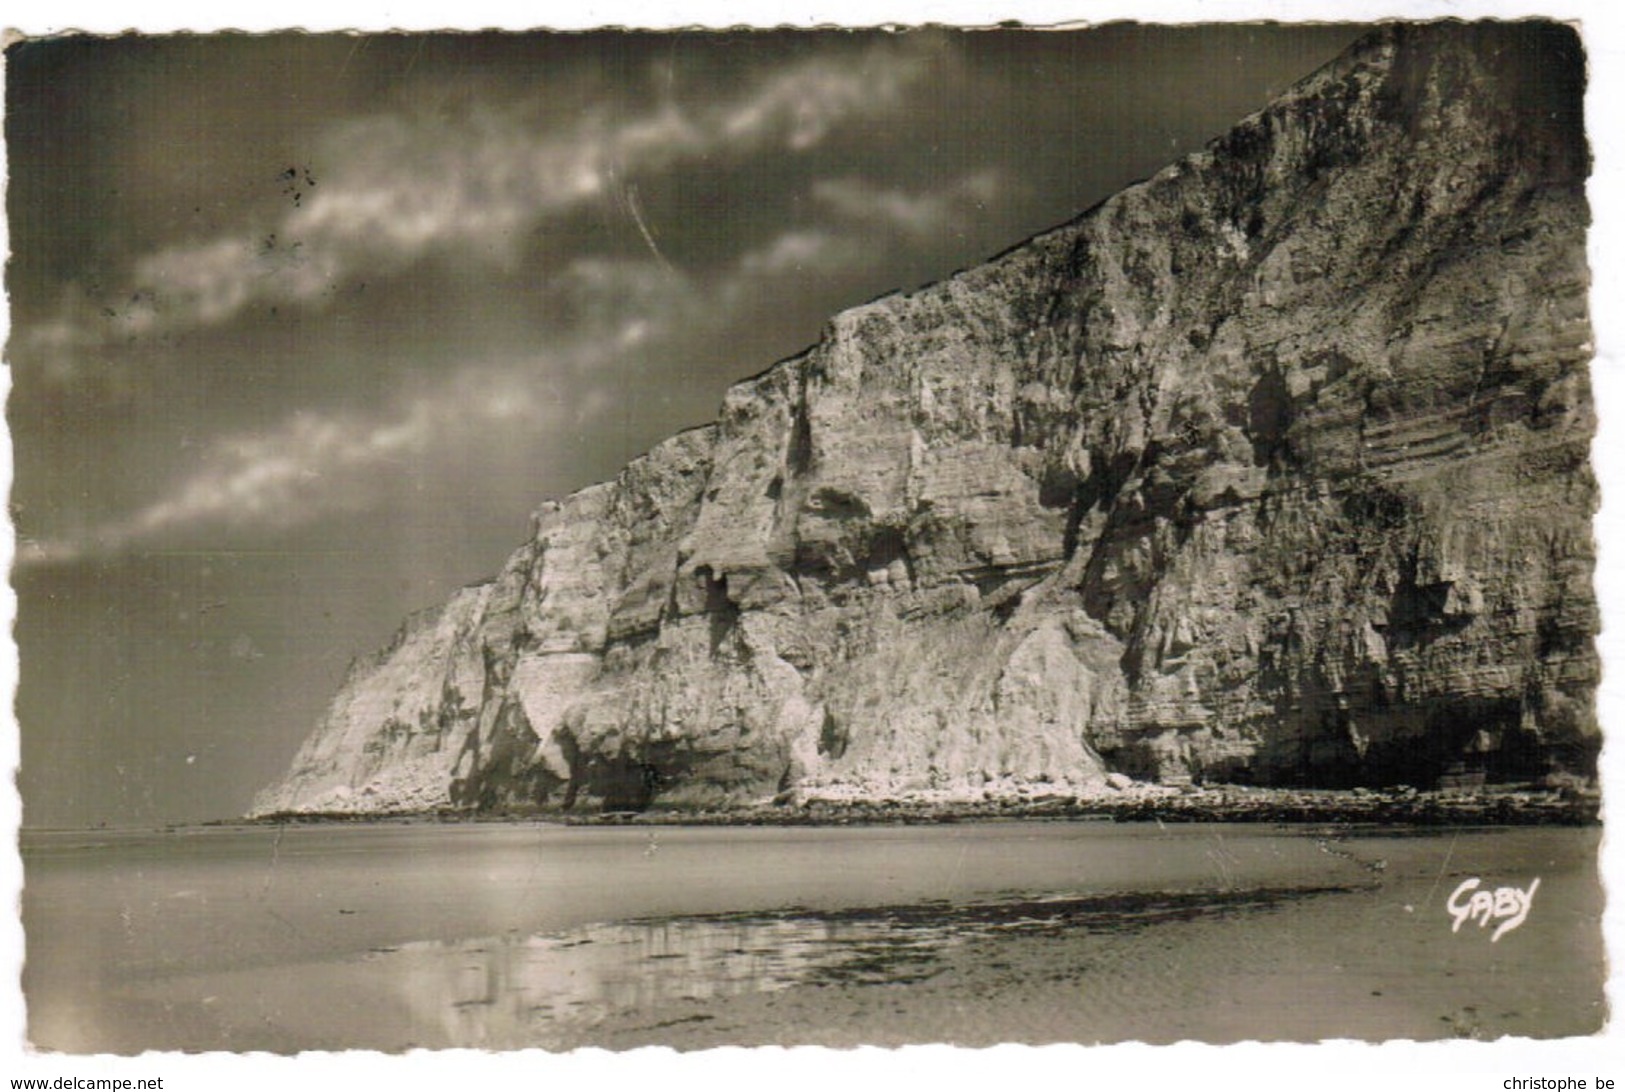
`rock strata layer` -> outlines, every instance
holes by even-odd
[[[283,780],[256,799],[255,813],[529,807],[578,810],[707,809],[792,799],[966,801],[1100,792],[1107,778],[1338,787],[1593,774],[1596,751],[1590,389],[1580,44],[1569,28],[1531,23],[1383,27],[1212,145],[980,267],[837,315],[813,348],[729,389],[716,422],[666,440],[614,478],[542,507],[529,538],[495,579],[408,623],[390,649],[358,665]]]

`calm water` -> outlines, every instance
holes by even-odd
[[[383,825],[24,835],[29,1037],[39,1047],[64,1051],[370,1049],[801,1042],[830,1043],[1293,1039],[1587,1034],[1602,1024],[1603,964],[1595,830],[1542,829],[1349,835],[1262,826],[1015,822],[896,828],[569,828],[535,825]],[[1473,920],[1454,930],[1448,900],[1473,877],[1481,890],[1534,887],[1523,922],[1496,940]]]

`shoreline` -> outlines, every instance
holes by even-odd
[[[778,829],[657,827],[574,830],[552,823],[441,823],[403,818],[374,824],[220,830],[224,840],[161,834],[134,854],[113,840],[31,872],[23,913],[30,933],[30,1036],[56,1050],[352,1050],[823,1046],[1254,1039],[1540,1037],[1591,1034],[1604,1016],[1597,827],[1377,827],[992,821],[954,825]],[[1498,945],[1478,925],[1453,933],[1446,901],[1463,876],[1541,887],[1530,919]]]
[[[1124,822],[1326,823],[1347,825],[1444,826],[1589,826],[1602,824],[1600,791],[1506,785],[1467,790],[1365,789],[1292,789],[1227,786],[1177,788],[1139,785],[1091,796],[1029,794],[976,800],[911,797],[873,799],[816,797],[796,802],[772,802],[711,808],[655,807],[639,812],[571,813],[555,809],[441,810],[401,812],[293,812],[221,821],[204,825],[267,825],[390,822],[474,823],[547,822],[567,826],[816,826],[940,824],[1007,819]]]

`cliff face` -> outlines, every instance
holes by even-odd
[[[816,347],[730,389],[715,423],[668,440],[608,481],[541,509],[530,538],[495,579],[408,626],[391,649],[357,668],[283,781],[256,800],[255,812],[520,805],[572,808],[721,805],[790,797],[967,797],[1091,791],[1114,769],[1141,778],[1336,785],[1432,782],[1459,763],[1508,778],[1594,769],[1595,753],[1589,362],[1580,51],[1572,31],[1538,23],[1387,27],[1201,152],[971,272],[837,315]]]

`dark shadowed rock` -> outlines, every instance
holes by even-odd
[[[543,507],[530,538],[497,578],[409,625],[389,651],[357,667],[284,780],[256,801],[256,812],[537,806],[575,809],[714,808],[769,801],[1030,802],[1092,794],[1113,771],[1144,781],[1355,787],[1593,773],[1596,751],[1591,442],[1581,55],[1569,28],[1531,23],[1385,27],[1209,147],[977,269],[837,315],[817,345],[728,391],[716,423],[664,442],[613,479]]]

